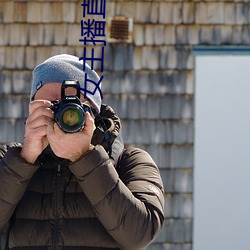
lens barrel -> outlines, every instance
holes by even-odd
[[[60,106],[55,115],[55,120],[60,128],[65,132],[72,133],[80,131],[83,127],[85,123],[86,118],[84,109],[79,104],[73,103],[67,103]]]

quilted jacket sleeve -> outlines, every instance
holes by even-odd
[[[145,151],[138,149],[125,150],[120,160],[117,171],[114,167],[104,149],[100,146],[96,146],[95,149],[87,154],[78,161],[70,166],[71,171],[76,175],[83,191],[90,201],[99,219],[108,232],[117,242],[121,249],[132,250],[145,248],[155,237],[159,232],[163,224],[164,219],[163,208],[164,201],[163,194],[163,187],[158,168],[150,156]]]
[[[20,154],[21,148],[21,144],[14,143],[10,145],[5,145],[0,147],[0,236],[4,234],[8,229],[10,219],[14,211],[17,204],[22,197],[30,179],[38,167],[27,163],[21,158]]]

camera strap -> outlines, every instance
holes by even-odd
[[[112,156],[112,148],[111,137],[111,133],[108,129],[105,123],[100,114],[96,113],[94,114],[95,116],[95,120],[99,125],[100,126],[102,127],[103,131],[104,139],[106,142],[108,146],[108,150],[109,158],[114,160]]]

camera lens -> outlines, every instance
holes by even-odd
[[[85,113],[81,106],[80,106],[77,104],[65,104],[60,108],[56,114],[56,115],[55,119],[61,129],[66,132],[71,132],[71,133],[75,132],[80,131],[83,126],[85,122]]]

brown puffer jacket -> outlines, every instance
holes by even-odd
[[[0,150],[0,234],[2,245],[7,241],[7,249],[51,250],[106,249],[117,249],[136,250],[145,248],[155,237],[161,228],[164,220],[163,209],[163,187],[158,168],[152,159],[145,151],[135,148],[123,149],[121,142],[116,142],[120,126],[120,121],[110,107],[102,106],[102,113],[110,127],[112,145],[117,145],[112,150],[112,156],[115,160],[110,160],[106,151],[107,145],[101,146],[95,136],[95,149],[89,152],[76,162],[71,164],[66,160],[57,158],[49,148],[45,149],[34,165],[29,164],[20,157],[21,144],[15,143],[2,146]],[[98,134],[98,125],[96,131]]]

